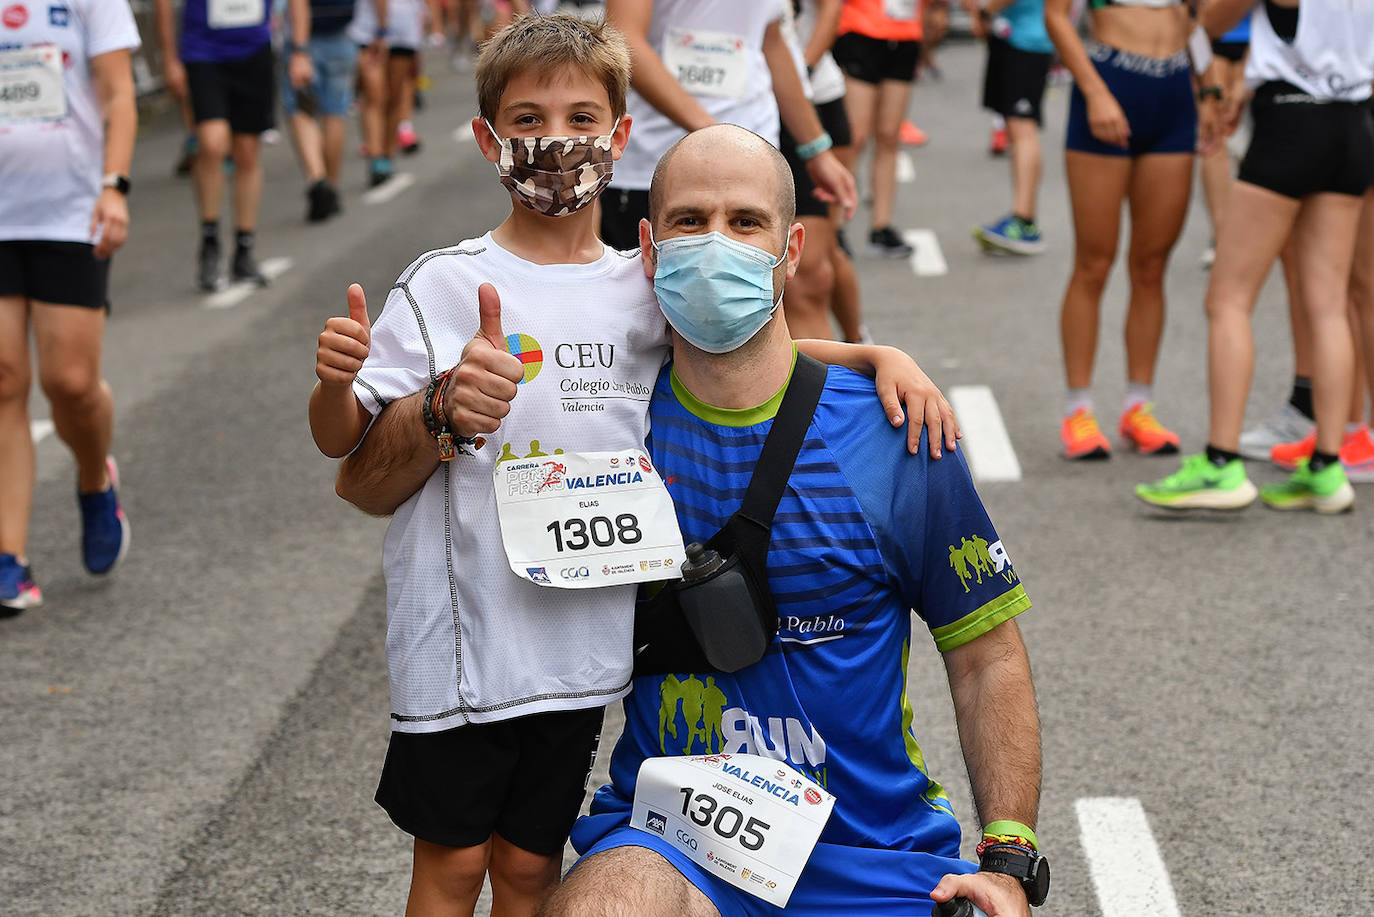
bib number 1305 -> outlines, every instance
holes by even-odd
[[[642,541],[643,536],[637,516],[632,513],[621,513],[613,518],[598,515],[587,519],[576,517],[561,520],[555,519],[545,529],[553,535],[556,552],[579,551],[593,545],[605,548],[616,544],[635,545]]]
[[[729,805],[721,806],[713,796],[698,792],[692,787],[683,787],[678,790],[683,797],[682,814],[701,827],[708,828],[721,838],[729,840],[738,836],[738,842],[745,850],[756,851],[761,849],[766,840],[764,832],[771,828],[769,824],[752,815],[747,818],[739,809]]]

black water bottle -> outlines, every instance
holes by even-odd
[[[932,913],[932,917],[988,917],[983,911],[975,906],[968,899],[957,897],[945,902],[935,904]]]
[[[724,565],[724,561],[714,549],[708,548],[697,542],[693,542],[686,547],[686,559],[681,569],[682,578],[687,584],[705,579]]]
[[[732,673],[755,663],[765,654],[772,635],[765,632],[748,583],[737,556],[726,560],[715,550],[694,542],[686,548],[686,560],[682,568],[683,582],[679,585],[677,595],[682,614],[710,666],[722,672]]]

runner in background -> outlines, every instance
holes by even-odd
[[[418,152],[420,145],[412,124],[418,53],[423,44],[426,3],[422,0],[387,0],[385,25],[380,22],[373,0],[356,0],[354,19],[347,33],[361,49],[358,71],[363,92],[362,118],[365,150],[368,161],[370,187],[377,187],[395,174],[394,155],[397,149],[406,154]],[[437,16],[432,19],[432,27],[437,28],[440,21]]]
[[[1069,15],[1071,0],[1045,0],[1045,23],[1050,36],[1075,81],[1070,107],[1065,159],[1075,234],[1075,258],[1061,313],[1061,332],[1068,390],[1060,428],[1064,454],[1069,459],[1109,458],[1112,446],[1097,424],[1091,388],[1103,292],[1117,253],[1123,202],[1128,208],[1131,229],[1127,261],[1131,287],[1125,327],[1127,383],[1118,430],[1138,451],[1148,454],[1176,453],[1180,438],[1157,421],[1153,412],[1153,382],[1165,315],[1164,278],[1169,256],[1181,231],[1190,199],[1194,152],[1199,136],[1199,117],[1187,44],[1192,23],[1184,0],[1162,4],[1157,0],[1088,0],[1094,38],[1085,45]],[[1201,82],[1205,92],[1203,134],[1205,146],[1212,141],[1220,91],[1209,73]]]
[[[891,224],[896,192],[896,156],[901,143],[900,132],[920,56],[923,29],[920,0],[845,0],[832,53],[846,75],[846,102],[853,142],[842,162],[854,173],[858,160],[872,139],[873,149],[870,177],[873,201],[867,252],[874,257],[908,258],[914,250]]]
[[[39,383],[48,400],[56,434],[71,449],[76,462],[83,565],[93,574],[107,574],[123,557],[129,546],[129,527],[117,495],[117,471],[109,453],[113,432],[114,399],[101,373],[102,339],[107,315],[109,259],[127,238],[129,174],[137,127],[137,111],[130,53],[141,45],[134,17],[126,0],[68,0],[61,6],[27,0],[5,7],[5,47],[0,52],[0,70],[33,88],[31,94],[0,95],[0,185],[6,189],[0,200],[0,610],[10,615],[42,603],[42,593],[34,578],[26,550],[35,475],[35,459],[28,408],[32,371],[30,351],[36,352]]]
[[[164,79],[169,92],[179,100],[189,98],[196,123],[199,150],[196,158],[194,190],[201,228],[196,277],[200,289],[209,292],[219,288],[222,274],[219,220],[225,183],[224,159],[233,158],[232,197],[236,231],[230,278],[266,286],[268,281],[259,268],[253,249],[263,180],[260,156],[262,134],[275,126],[275,68],[268,14],[271,0],[185,0],[179,44],[171,0],[155,0],[158,38],[163,57]]]
[[[976,0],[963,0],[971,16],[974,35],[987,41],[987,59],[983,92],[983,107],[1004,119],[1010,141],[1013,200],[1012,211],[998,221],[975,228],[974,236],[985,250],[1037,255],[1045,248],[1035,216],[1042,166],[1040,132],[1042,102],[1054,48],[1044,27],[1044,0],[989,0],[981,6]]]

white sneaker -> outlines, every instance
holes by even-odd
[[[1308,436],[1315,427],[1314,423],[1289,403],[1285,403],[1279,411],[1259,425],[1243,432],[1239,442],[1239,452],[1243,458],[1268,462],[1273,447],[1280,444],[1300,440]]]

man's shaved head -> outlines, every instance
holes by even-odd
[[[693,161],[697,164],[720,163],[724,161],[746,164],[752,174],[758,177],[757,190],[761,200],[770,198],[784,234],[795,218],[795,187],[790,167],[781,153],[763,138],[745,128],[728,124],[718,124],[692,132],[673,145],[662,157],[655,168],[649,192],[649,219],[656,232],[659,227],[658,221],[664,202],[665,186],[671,180],[674,160]]]

